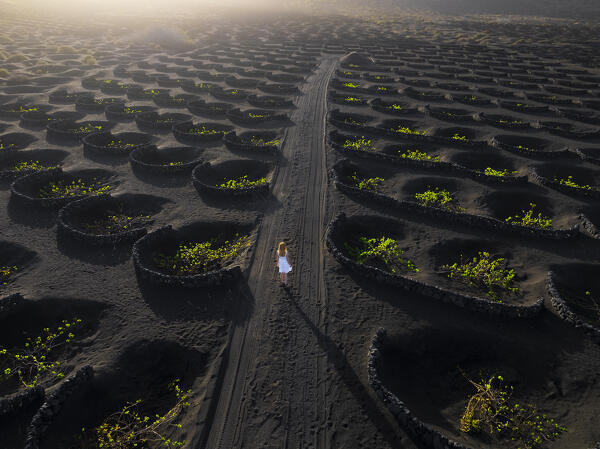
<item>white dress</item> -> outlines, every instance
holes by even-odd
[[[291,271],[292,269],[287,259],[287,249],[286,251],[286,255],[282,257],[278,255],[279,259],[279,272],[282,273],[287,273]]]

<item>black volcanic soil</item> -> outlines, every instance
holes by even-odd
[[[506,27],[493,45],[457,40],[462,28],[453,20],[444,25],[402,17],[402,38],[391,32],[391,23],[336,17],[295,16],[226,17],[209,25],[192,17],[178,22],[192,42],[147,42],[137,38],[138,25],[116,19],[110,23],[52,21],[47,18],[0,18],[0,170],[13,161],[31,161],[51,150],[67,153],[51,160],[67,172],[102,169],[115,174],[112,195],[148,195],[166,200],[148,227],[148,233],[169,225],[176,229],[198,222],[256,223],[258,234],[248,268],[240,282],[203,289],[155,288],[137,280],[129,246],[100,249],[75,245],[57,238],[56,210],[41,216],[12,203],[8,183],[0,183],[0,243],[11,252],[0,263],[23,265],[6,285],[0,285],[0,299],[19,291],[27,300],[26,308],[0,314],[0,346],[16,347],[24,336],[62,319],[82,318],[87,326],[85,335],[61,359],[70,372],[89,364],[97,376],[69,399],[40,441],[43,449],[70,449],[81,426],[95,426],[125,401],[144,398],[149,411],[163,412],[172,401],[164,388],[174,377],[193,390],[192,405],[181,418],[185,448],[395,448],[410,449],[424,446],[409,436],[369,386],[366,366],[371,337],[380,326],[388,329],[389,349],[381,359],[382,380],[419,418],[447,436],[477,447],[496,447],[456,431],[469,391],[453,368],[458,363],[475,376],[479,369],[504,372],[521,394],[570,429],[548,448],[590,448],[600,441],[597,373],[600,360],[598,344],[558,318],[546,297],[545,278],[550,268],[560,274],[560,289],[580,295],[586,281],[596,288],[594,273],[600,274],[600,240],[584,232],[563,241],[498,233],[386,207],[340,192],[328,178],[328,171],[345,156],[367,177],[384,177],[381,194],[404,201],[431,186],[451,190],[465,212],[505,220],[533,202],[559,231],[578,225],[581,211],[598,225],[597,198],[570,195],[538,184],[533,176],[520,185],[467,177],[464,173],[378,160],[377,155],[417,149],[473,170],[498,169],[572,179],[598,188],[600,139],[595,136],[600,74],[597,68],[572,65],[573,60],[593,64],[588,45],[572,23],[560,35],[570,46],[550,46],[548,28]],[[509,319],[479,314],[366,279],[343,268],[324,247],[327,225],[342,211],[359,223],[362,216],[379,216],[401,222],[401,246],[421,269],[416,278],[440,287],[486,298],[484,293],[456,283],[440,273],[440,266],[485,249],[507,260],[516,273],[521,295],[506,302],[529,305],[544,296],[546,308],[534,319]],[[268,166],[271,194],[248,202],[198,195],[189,172],[197,162],[224,168],[243,157],[247,166]],[[85,152],[79,134],[62,143],[38,125],[45,118],[58,129],[82,126],[84,135],[100,123],[113,134],[145,133],[158,150],[132,147],[132,158],[147,165],[133,169],[125,157],[104,157]],[[278,158],[258,152],[230,151],[210,125],[242,135],[278,139]],[[0,448],[21,448],[35,408],[28,407],[0,424]],[[282,239],[288,243],[292,269],[288,290],[278,285],[274,248]],[[360,157],[333,149],[353,137],[371,139],[376,151]],[[231,108],[258,115],[285,114],[286,119],[261,124],[227,118]],[[591,133],[550,134],[546,121]],[[425,135],[388,135],[387,130],[400,124]],[[92,99],[114,98],[108,109],[123,116],[108,123],[103,102]],[[197,133],[178,143],[171,126],[179,126]],[[525,31],[544,44],[539,48],[526,42],[512,45]],[[554,98],[580,113],[567,115],[554,108]],[[568,276],[572,267],[585,267],[585,276]],[[1,390],[4,397],[23,390],[7,387]],[[491,144],[497,136],[513,149]],[[152,111],[137,117],[128,107]],[[584,148],[588,161],[577,157],[576,148]],[[147,26],[162,35],[156,21]],[[48,395],[59,383],[46,384]],[[329,141],[332,130],[343,135]],[[185,170],[167,168],[189,163]],[[362,57],[341,58],[355,51]]]

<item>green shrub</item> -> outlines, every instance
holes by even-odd
[[[554,181],[559,183],[561,185],[576,189],[589,190],[597,190],[597,188],[589,185],[581,185],[577,183],[573,180],[573,176],[569,176],[566,178],[567,179],[563,178],[554,177]]]
[[[90,182],[85,181],[81,179],[74,180],[70,183],[62,180],[54,181],[49,182],[46,186],[40,188],[39,193],[40,198],[52,199],[63,198],[74,196],[83,196],[100,195],[109,191],[111,187],[102,181],[93,178]]]
[[[187,133],[197,135],[211,135],[224,134],[224,131],[217,130],[212,128],[208,128],[205,126],[194,126],[190,128],[189,128],[187,132]]]
[[[516,274],[513,269],[507,269],[505,258],[493,258],[489,252],[482,251],[470,261],[464,262],[461,255],[460,262],[456,262],[452,264],[446,264],[441,267],[442,271],[447,272],[448,278],[457,280],[478,288],[482,288],[487,290],[487,295],[495,301],[500,302],[499,292],[516,293],[520,290],[513,285]]]
[[[487,379],[483,379],[478,383],[464,376],[477,391],[469,398],[465,411],[461,417],[460,424],[460,431],[467,433],[480,433],[505,437],[524,445],[528,449],[540,448],[543,444],[558,439],[567,429],[545,414],[540,413],[536,405],[519,403],[512,398],[514,388],[510,386],[503,386],[504,378],[498,374]]]
[[[180,244],[174,255],[159,254],[153,259],[158,268],[162,269],[172,274],[179,275],[202,273],[217,270],[222,268],[233,261],[243,250],[249,246],[250,240],[249,236],[242,236],[236,235],[232,241],[215,238],[208,241],[200,242],[184,243]]]
[[[343,99],[344,102],[352,104],[364,104],[366,101],[363,99],[358,97],[348,96]]]
[[[182,424],[177,422],[183,410],[191,405],[189,401],[192,390],[183,391],[179,385],[179,379],[169,384],[169,389],[175,393],[177,400],[176,404],[163,415],[157,414],[151,416],[143,414],[138,410],[143,401],[139,399],[132,403],[128,403],[119,411],[107,417],[101,425],[91,431],[87,431],[83,427],[81,440],[84,449],[124,449],[156,447],[177,448],[182,447],[186,444],[185,440],[174,439],[165,436],[182,428]]]
[[[393,104],[385,107],[387,108],[385,109],[396,110],[401,110],[404,108],[401,105],[397,104]]]
[[[355,137],[345,140],[343,147],[349,149],[367,151],[375,151],[375,147],[372,143],[372,139],[366,139],[364,135],[360,137]]]
[[[433,156],[429,155],[425,152],[422,152],[417,149],[406,149],[404,150],[398,150],[398,153],[400,153],[400,157],[407,159],[424,161],[437,162],[441,161],[439,156]]]
[[[0,286],[2,286],[7,285],[9,277],[16,271],[18,271],[18,267],[16,266],[0,266]]]
[[[351,175],[346,178],[356,187],[360,189],[375,191],[379,191],[382,183],[384,182],[384,179],[379,177],[369,178],[365,178],[359,177],[356,171]]]
[[[21,383],[27,388],[32,388],[38,385],[44,378],[49,377],[61,379],[65,376],[60,370],[60,362],[55,360],[56,350],[72,341],[75,336],[74,332],[82,323],[82,319],[75,319],[71,321],[65,320],[54,330],[43,328],[43,334],[34,338],[28,338],[23,348],[12,351],[0,347],[0,365],[2,369],[0,380],[6,380],[17,375]]]
[[[257,146],[277,146],[280,144],[280,140],[276,138],[271,140],[266,140],[262,138],[256,136],[252,136],[250,140],[250,144]]]
[[[534,216],[536,205],[535,203],[530,203],[530,209],[521,211],[521,215],[510,216],[504,220],[506,222],[523,226],[543,229],[547,229],[552,227],[552,221],[550,218],[542,216],[542,214],[538,212],[537,216]]]
[[[249,179],[247,174],[241,177],[236,179],[227,179],[222,183],[217,186],[221,188],[232,189],[240,189],[252,187],[260,186],[268,184],[268,180],[264,177],[254,180]]]
[[[394,274],[400,271],[409,271],[418,272],[420,271],[411,260],[402,258],[404,252],[400,247],[399,242],[386,236],[377,238],[360,237],[355,247],[345,242],[345,247],[350,257],[358,263],[376,266],[381,265],[387,270]]]
[[[10,72],[6,69],[2,68],[0,68],[0,78],[8,78],[10,76]]]
[[[415,198],[420,205],[432,207],[437,207],[449,210],[461,212],[465,209],[459,206],[457,201],[448,190],[436,188],[434,189],[429,188],[429,190],[415,194]]]
[[[112,234],[129,231],[127,230],[142,228],[151,222],[150,216],[146,215],[130,216],[118,211],[110,215],[94,220],[93,222],[84,224],[85,229],[90,233],[99,235],[106,234]]]
[[[399,134],[414,135],[425,135],[427,134],[427,130],[421,131],[413,130],[407,126],[399,125],[395,128],[391,128],[390,130],[394,132]]]
[[[482,171],[477,171],[477,173],[482,174],[486,176],[503,177],[516,174],[519,172],[515,171],[510,171],[506,169],[502,170],[495,169],[491,167],[487,167]]]
[[[18,172],[23,171],[29,170],[38,171],[50,169],[59,167],[59,165],[51,166],[47,166],[43,165],[38,161],[23,161],[13,166],[11,169]]]

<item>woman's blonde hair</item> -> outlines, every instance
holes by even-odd
[[[281,257],[285,256],[286,252],[286,246],[285,242],[280,242],[278,246],[278,253],[280,257]]]

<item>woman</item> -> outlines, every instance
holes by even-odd
[[[287,248],[284,242],[280,242],[278,246],[277,253],[278,258],[277,261],[277,265],[279,269],[281,283],[287,287],[287,275],[292,269],[288,259],[288,253]]]

